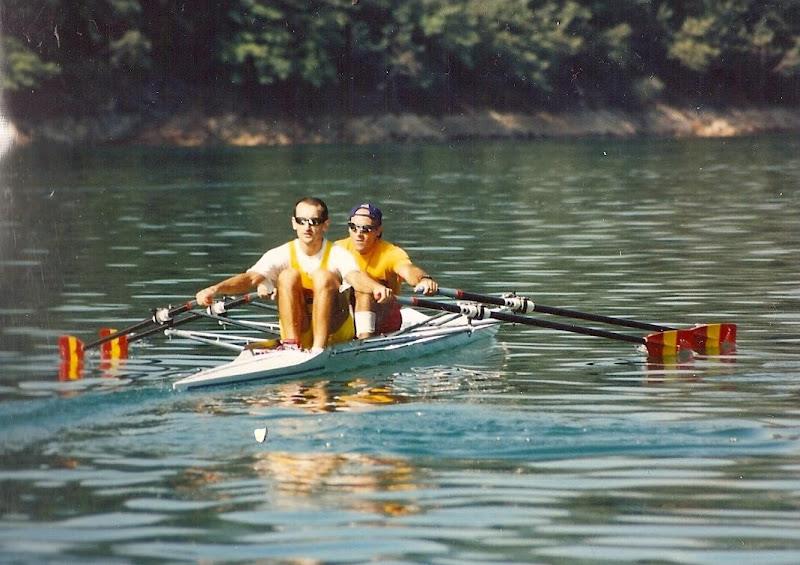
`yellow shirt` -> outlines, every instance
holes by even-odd
[[[348,250],[355,257],[359,267],[373,279],[390,288],[393,293],[399,293],[402,281],[396,269],[403,264],[411,263],[409,256],[402,248],[380,239],[369,254],[363,255],[355,250],[350,237],[336,241],[336,244]]]
[[[313,282],[310,274],[302,269],[297,254],[296,247],[296,243],[293,241],[289,243],[290,267],[300,272],[301,276],[302,285],[304,289],[309,291],[313,290]],[[328,267],[328,261],[333,245],[329,242],[325,241],[323,245],[322,250],[322,256],[319,268],[321,270],[326,270]]]

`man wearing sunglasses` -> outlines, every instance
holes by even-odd
[[[343,281],[378,304],[383,304],[391,298],[392,289],[373,280],[360,270],[353,256],[344,249],[329,242],[325,237],[330,225],[327,206],[319,198],[305,197],[296,202],[291,222],[297,238],[268,251],[247,271],[201,290],[196,295],[197,304],[211,306],[214,296],[243,294],[257,287],[259,295],[277,298],[281,330],[282,346],[310,348],[312,352],[321,350],[327,345],[353,339],[353,320],[350,314],[349,292],[340,292]]]
[[[364,203],[356,206],[350,211],[348,224],[349,238],[338,240],[336,244],[350,251],[356,259],[359,266],[370,277],[382,285],[390,288],[393,294],[398,294],[403,281],[415,287],[415,291],[430,295],[436,293],[439,284],[423,270],[413,264],[408,255],[403,249],[382,239],[382,211],[371,203]],[[377,333],[388,333],[400,328],[402,321],[399,302],[392,300],[378,302],[371,294],[363,292],[356,288],[354,310],[356,336],[361,339],[369,337]]]

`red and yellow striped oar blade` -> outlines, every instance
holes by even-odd
[[[675,329],[659,332],[651,333],[644,338],[645,345],[648,354],[648,358],[652,360],[667,359],[673,359],[681,355],[691,355],[693,348],[693,330],[689,329],[683,330]]]
[[[692,346],[695,351],[701,354],[712,355],[722,355],[731,353],[735,350],[737,329],[736,324],[730,323],[715,323],[698,325],[691,329],[692,333]]]
[[[127,335],[121,334],[111,339],[103,342],[101,346],[101,358],[105,360],[124,359],[128,357],[128,339]],[[100,338],[103,339],[118,333],[117,329],[105,327],[100,329],[99,334]]]
[[[84,345],[82,341],[74,336],[65,335],[60,337],[58,343],[61,360],[59,371],[59,380],[76,380],[81,378],[83,369]]]

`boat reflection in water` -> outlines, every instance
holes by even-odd
[[[395,516],[409,515],[419,512],[419,507],[412,502],[401,502],[400,498],[411,498],[400,493],[418,490],[422,481],[415,468],[404,458],[351,453],[301,453],[264,451],[254,455],[253,470],[267,482],[272,492],[272,500],[275,505],[281,505],[283,500],[288,504],[297,504],[297,496],[311,496],[315,493],[335,489],[340,495],[344,493],[352,495],[349,510]],[[391,499],[382,500],[369,495],[387,491],[398,494]]]
[[[328,420],[336,414],[373,411],[402,404],[413,403],[438,394],[448,395],[458,391],[480,394],[481,390],[496,392],[506,386],[499,372],[460,367],[437,365],[423,368],[409,368],[379,377],[354,376],[344,379],[324,379],[274,384],[228,390],[226,394],[198,395],[195,411],[208,414],[235,416],[243,411],[265,419],[269,432],[265,443],[255,443],[257,450],[237,461],[207,468],[193,467],[184,471],[178,481],[189,492],[211,489],[226,496],[268,496],[269,506],[235,514],[235,520],[261,522],[271,520],[271,514],[280,508],[296,508],[304,496],[317,502],[317,498],[332,490],[349,502],[346,511],[391,516],[413,515],[422,511],[409,493],[425,487],[425,476],[405,457],[351,452],[353,448],[346,446],[332,446],[319,427],[329,430],[331,426],[342,426],[334,436],[345,443],[351,439],[361,437],[358,428],[373,425],[362,419]],[[286,449],[286,445],[303,445],[298,438],[324,437],[317,450],[296,452]],[[246,432],[252,438],[252,429]],[[255,484],[252,474],[259,480]]]

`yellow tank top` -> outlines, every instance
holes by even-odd
[[[290,263],[291,268],[297,270],[301,275],[302,284],[303,288],[309,291],[313,290],[313,282],[310,274],[303,270],[299,262],[296,249],[296,239],[289,243]],[[319,269],[327,269],[328,261],[333,245],[330,241],[327,240],[323,253]]]
[[[296,239],[289,243],[290,263],[290,267],[301,273],[301,281],[305,292],[306,300],[306,307],[310,309],[313,296],[313,282],[310,274],[303,270],[299,262],[297,252],[295,247]],[[329,345],[343,342],[351,340],[355,335],[352,314],[351,312],[341,325],[333,330],[329,335],[328,340]],[[313,333],[310,325],[300,336],[300,344],[302,348],[307,348],[311,347],[313,340]],[[327,269],[328,261],[333,245],[330,241],[327,241],[323,253],[319,269]],[[281,338],[285,339],[285,332],[281,326]]]

